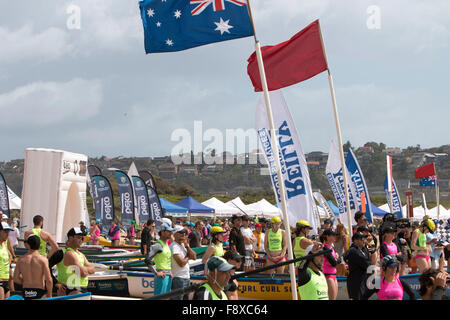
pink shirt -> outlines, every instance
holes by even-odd
[[[393,242],[390,244],[389,244],[386,242],[383,243],[386,245],[389,255],[390,255],[394,256],[398,254],[398,252],[396,244]],[[381,254],[380,256],[381,260],[383,257]]]
[[[113,240],[120,240],[120,230],[118,229],[114,235],[109,239]],[[110,228],[110,232],[112,232],[114,230],[115,226]]]
[[[326,257],[324,257],[322,269],[323,269],[323,273],[328,274],[336,274],[337,270],[336,271],[336,267],[331,266]],[[336,259],[337,257],[337,255],[334,249],[334,247],[329,245],[325,243],[324,245],[332,251],[331,253],[334,258]]]
[[[378,292],[377,291],[378,300],[402,300],[403,298],[403,288],[399,279],[398,275],[395,276],[395,280],[393,283],[389,283],[383,279],[385,278],[381,276],[380,287],[380,288]]]

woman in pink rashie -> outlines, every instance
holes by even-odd
[[[329,300],[336,300],[338,292],[338,285],[336,276],[337,272],[337,266],[340,262],[340,259],[334,248],[334,244],[336,240],[337,233],[331,229],[327,229],[322,232],[321,238],[324,244],[324,249],[329,249],[329,252],[324,255],[322,270],[325,275],[328,287],[328,294]]]
[[[411,288],[406,281],[401,280],[399,276],[399,262],[396,256],[392,255],[386,255],[382,260],[382,266],[383,274],[381,277],[380,282],[376,291],[379,300],[403,300],[403,295],[404,291],[408,294],[410,300],[416,300],[415,295]]]
[[[90,236],[90,243],[93,245],[98,245],[100,236],[100,229],[99,229],[97,221],[93,221],[95,220],[91,221]]]

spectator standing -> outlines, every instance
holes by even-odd
[[[156,240],[155,228],[155,224],[154,220],[150,219],[148,219],[144,226],[142,230],[141,237],[141,253],[146,256],[149,252],[151,247],[154,243]]]
[[[237,251],[241,256],[245,256],[245,247],[244,238],[241,232],[240,228],[242,224],[242,219],[241,217],[237,215],[233,215],[231,220],[232,226],[232,228],[230,232],[229,243],[230,241],[230,250],[233,251]],[[242,265],[241,268],[237,270],[239,271],[243,270],[242,269]]]
[[[172,252],[171,271],[173,279],[172,280],[172,290],[175,290],[190,286],[190,269],[188,261],[196,259],[196,253],[191,249],[187,243],[187,230],[180,225],[176,225],[174,229],[174,242],[169,246]],[[175,300],[188,300],[188,293],[183,296],[178,296],[171,299]]]
[[[188,238],[188,242],[190,247],[192,248],[196,248],[201,246],[203,241],[202,240],[202,236],[204,227],[204,223],[200,220],[199,220],[195,223],[195,227],[189,235]]]
[[[335,250],[339,257],[343,257],[344,256],[344,252],[348,250],[350,244],[348,232],[343,224],[338,224],[336,228],[336,241],[334,245]],[[342,258],[341,262],[337,266],[337,277],[344,277],[346,272],[346,265],[344,260]]]
[[[349,272],[347,279],[347,289],[349,298],[355,300],[361,300],[367,292],[368,289],[366,283],[368,277],[367,268],[372,264],[370,255],[365,245],[365,243],[367,236],[357,231],[352,237],[352,244],[349,250],[344,254],[344,258],[348,264]]]
[[[136,222],[133,220],[132,220],[129,227],[128,226],[127,233],[127,238],[129,242],[130,245],[134,245],[135,244],[136,232]]]
[[[244,272],[245,271],[255,270],[254,259],[254,251],[253,244],[256,240],[256,238],[253,234],[253,232],[250,228],[249,226],[250,222],[248,216],[244,216],[243,215],[242,220],[241,232],[244,238],[245,250]]]
[[[83,232],[83,236],[86,236],[87,234],[87,229],[83,221],[80,221],[79,223],[79,227],[82,232]]]
[[[353,227],[353,235],[356,231],[357,233],[357,228],[362,226],[366,227],[368,224],[367,218],[365,217],[364,213],[360,212],[356,212],[354,218],[357,224],[354,226]]]
[[[112,221],[111,222],[111,226],[109,230],[108,235],[110,237],[111,243],[111,247],[118,247],[120,243],[120,229],[118,225],[116,224],[114,220]]]
[[[450,277],[445,271],[440,271],[430,268],[422,273],[419,277],[420,288],[419,292],[423,299],[424,300],[449,300],[449,297],[445,295],[447,287],[447,282]]]
[[[17,223],[18,222],[14,221],[13,222],[11,225],[11,229],[12,229],[9,233],[9,241],[13,249],[18,247],[19,246],[19,242],[18,240],[20,237],[20,233],[18,228],[17,227]]]

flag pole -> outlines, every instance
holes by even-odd
[[[392,179],[393,181],[392,173],[392,169],[391,171],[392,165],[391,160],[389,155],[386,156],[387,162],[387,170],[388,186],[389,202],[390,210],[392,214],[394,213],[393,206],[393,198],[392,196],[393,188]]]
[[[435,180],[435,186],[436,194],[437,210],[437,220],[439,220],[440,216],[440,208],[439,193],[439,189],[438,176],[436,173]]]
[[[345,193],[345,197],[347,213],[349,229],[350,242],[351,244],[352,228],[352,224],[350,206],[347,177],[347,169],[345,164],[343,146],[340,125],[335,93],[332,76],[329,67],[324,43],[320,25],[320,21],[318,21],[319,28],[323,51],[327,66],[328,78],[332,102],[336,128],[337,136],[338,140],[340,157],[342,169],[344,186]]]
[[[274,124],[273,115],[270,100],[268,87],[265,73],[260,44],[256,36],[256,32],[252,15],[250,4],[250,0],[247,0],[249,15],[253,30],[255,43],[255,48],[260,76],[264,94],[265,105],[269,123],[271,136],[271,142],[274,148],[274,156],[277,173],[278,183],[281,202],[281,210],[283,215],[283,219],[285,223],[285,229],[287,241],[288,257],[289,261],[293,259],[293,250],[292,246],[290,225],[287,210],[285,195],[285,191],[281,169],[281,165],[279,157],[279,152],[278,141],[276,138],[276,132]],[[297,284],[295,274],[295,268],[294,264],[289,264],[289,271],[291,283],[292,300],[298,300],[297,289]]]

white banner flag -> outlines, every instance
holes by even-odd
[[[326,200],[320,192],[313,192],[313,195],[314,197],[317,201],[320,204],[327,214],[327,218],[335,219],[335,216],[333,211]]]
[[[351,232],[351,226],[348,225],[348,217],[347,213],[346,204],[344,184],[342,171],[342,167],[340,159],[339,151],[337,147],[333,141],[331,141],[330,149],[327,162],[326,169],[326,175],[330,184],[330,186],[335,197],[339,210],[339,219],[342,224]],[[356,197],[355,191],[349,186],[352,186],[348,184],[349,195],[351,215],[351,221],[354,222],[354,215],[358,210],[358,206],[355,205],[355,201]],[[346,170],[347,176],[347,183],[351,181],[350,176]]]
[[[308,221],[313,229],[310,234],[317,234],[320,224],[320,220],[312,192],[309,173],[297,130],[281,90],[270,91],[270,100],[272,105],[274,126],[277,133],[278,144],[280,148],[279,153],[284,186],[286,191],[286,200],[289,223],[291,226],[295,226],[297,221],[302,220]],[[271,143],[269,126],[264,99],[261,96],[256,113],[256,128],[262,147],[264,154],[269,166],[269,171],[279,208],[281,208],[281,201],[277,174],[274,157],[274,148]]]

